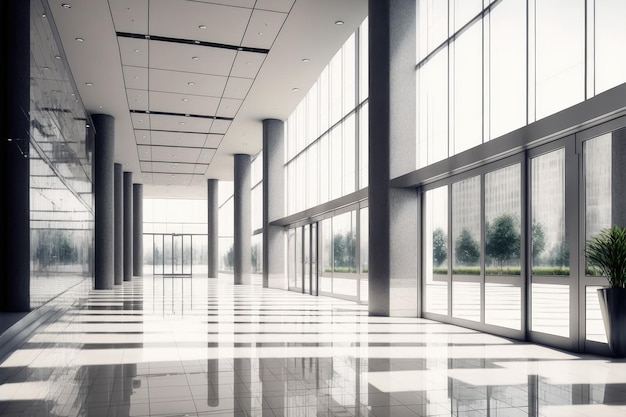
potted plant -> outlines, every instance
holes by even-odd
[[[585,254],[590,266],[597,267],[608,280],[609,288],[598,289],[598,295],[608,343],[614,357],[626,357],[626,229],[615,225],[610,228],[604,229],[586,242]]]

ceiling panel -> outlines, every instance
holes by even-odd
[[[150,120],[151,128],[154,130],[160,130],[180,132],[186,132],[207,133],[211,131],[211,126],[214,119],[177,116],[160,115],[150,114]]]
[[[148,69],[143,67],[127,66],[123,67],[124,80],[126,88],[143,90],[147,90],[149,85],[148,81]]]
[[[216,119],[213,123],[213,124],[210,130],[210,133],[223,134],[225,134],[230,126],[231,122],[232,121]]]
[[[199,172],[198,175],[194,175],[192,178],[190,185],[195,186],[193,187],[206,186],[206,184],[204,176],[204,170],[203,172]]]
[[[152,139],[151,145],[172,146],[195,147],[202,148],[208,135],[201,133],[187,133],[171,132],[153,131],[151,135]]]
[[[191,183],[192,175],[184,174],[159,174],[156,173],[152,174],[153,180],[153,185],[162,185],[183,186],[187,186]]]
[[[128,89],[127,91],[127,95],[129,106],[131,110],[140,110],[144,111],[149,110],[149,97],[148,92],[144,90],[140,90]]]
[[[203,149],[200,154],[200,156],[198,160],[199,163],[202,163],[209,164],[214,155],[216,151],[217,150],[211,149]]]
[[[139,163],[141,164],[140,165],[142,172],[151,172],[153,171],[152,166],[152,162],[147,161],[143,161]]]
[[[176,43],[159,41],[150,41],[150,68],[163,69],[195,73],[226,76],[230,73],[235,57],[237,51],[228,49],[194,45]]]
[[[195,173],[196,164],[192,163],[183,163],[155,162],[151,162],[151,171],[158,173],[170,173],[191,174]],[[205,170],[207,165],[202,165]]]
[[[243,100],[226,98],[222,98],[219,105],[217,112],[217,116],[222,117],[227,117],[234,118],[238,111],[242,103]]]
[[[254,10],[243,39],[242,45],[248,47],[253,47],[257,48],[270,49],[276,38],[288,14],[263,10]]]
[[[290,11],[293,5],[295,0],[257,0],[255,7],[257,9],[268,10],[282,12],[286,13]]]
[[[248,93],[252,84],[254,80],[252,79],[245,78],[229,77],[225,88],[223,96],[230,98],[244,99]]]
[[[151,142],[151,131],[147,130],[136,130],[134,131],[135,135],[135,140],[137,144],[148,144],[148,146]]]
[[[150,90],[156,91],[182,93],[205,96],[220,97],[224,91],[228,78],[224,76],[207,75],[183,72],[153,69],[150,72]]]
[[[251,10],[246,8],[228,6],[217,4],[197,2],[182,0],[150,0],[150,35],[158,35],[193,40],[208,41],[231,45],[240,45],[250,17]],[[201,30],[200,26],[206,27]]]
[[[260,68],[264,61],[266,54],[243,51],[238,51],[230,75],[234,77],[251,78],[255,78]]]
[[[195,0],[197,1],[207,3],[212,3],[233,6],[238,7],[253,8],[257,0]]]
[[[223,134],[208,134],[206,138],[206,141],[204,147],[207,148],[217,148],[222,140],[224,136]]]
[[[135,33],[144,34],[148,34],[148,8],[149,0],[109,0],[110,9],[116,31],[121,32]]]
[[[153,146],[139,145],[138,149],[141,161],[146,159],[142,155],[151,155],[150,159],[153,161],[181,162],[196,163],[200,154],[201,148],[185,148],[161,146]]]
[[[148,49],[149,41],[144,39],[140,39],[121,37],[117,38],[120,49],[121,61],[123,65],[129,66],[148,67]]]
[[[133,126],[136,129],[149,129],[151,128],[149,115],[141,113],[131,113],[131,117]]]
[[[213,116],[217,113],[217,109],[220,99],[215,97],[197,96],[182,94],[159,92],[150,91],[149,104],[151,112],[152,111],[178,113]]]

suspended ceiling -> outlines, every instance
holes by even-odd
[[[206,179],[233,180],[233,155],[237,153],[256,155],[262,148],[262,120],[268,118],[286,119],[314,82],[325,65],[367,15],[367,0],[216,0],[212,1],[170,0],[48,0],[65,53],[85,106],[90,113],[107,113],[116,118],[116,162],[123,164],[125,171],[132,171],[136,182],[144,182],[144,195],[151,197],[205,198]]]

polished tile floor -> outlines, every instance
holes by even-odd
[[[0,416],[258,416],[263,417],[308,416],[619,416],[626,415],[626,362],[566,353],[531,344],[524,344],[462,328],[421,319],[368,317],[366,307],[335,299],[307,296],[279,290],[262,289],[259,285],[231,286],[232,275],[211,280],[204,278],[168,278],[148,276],[110,291],[92,291],[87,283],[78,286],[52,303],[61,312],[57,321],[41,326],[24,345],[0,363]]]

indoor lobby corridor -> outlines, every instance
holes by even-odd
[[[331,298],[307,296],[281,290],[263,289],[260,285],[232,286],[232,275],[218,279],[145,277],[107,291],[93,291],[88,280],[51,302],[61,312],[56,321],[39,327],[25,344],[0,363],[0,416],[12,416],[303,416],[611,416],[626,415],[626,362],[571,354],[531,344],[524,344],[458,327],[422,319],[369,317],[366,306]]]

